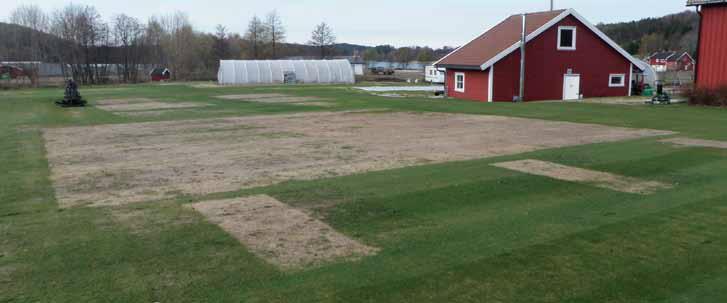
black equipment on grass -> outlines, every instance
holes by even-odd
[[[78,90],[78,86],[75,81],[71,79],[67,81],[63,100],[55,102],[58,105],[64,107],[81,107],[85,106],[87,102],[82,98]]]
[[[657,82],[657,89],[656,94],[649,103],[651,104],[658,105],[667,104],[665,105],[671,104],[671,97],[668,93],[664,91],[664,87],[663,83]]]

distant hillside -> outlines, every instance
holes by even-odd
[[[34,41],[41,40],[47,41],[48,45],[60,45],[60,40],[54,36],[41,32],[35,31],[29,28],[17,25],[0,22],[0,61],[29,61],[33,60],[33,49]],[[50,49],[42,49],[36,50],[35,54],[49,54]]]
[[[280,52],[280,57],[294,57],[315,58],[320,56],[320,50],[316,47],[304,44],[290,43],[284,43]],[[334,44],[332,48],[332,55],[337,56],[352,56],[356,54],[362,55],[366,50],[372,47],[345,43]]]
[[[608,24],[599,24],[598,27],[605,33],[632,54],[644,57],[655,52],[664,50],[687,51],[693,54],[696,52],[699,23],[699,17],[697,13],[693,11],[687,11],[680,13],[657,18],[649,18],[636,21]]]

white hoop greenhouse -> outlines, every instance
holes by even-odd
[[[351,84],[355,83],[355,79],[353,70],[348,60],[231,60],[221,60],[218,75],[218,84],[223,85],[269,84],[288,83],[314,83],[337,84]]]

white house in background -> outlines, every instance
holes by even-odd
[[[425,80],[426,82],[435,83],[444,83],[445,79],[446,69],[442,68],[437,69],[434,65],[427,65],[425,68]]]

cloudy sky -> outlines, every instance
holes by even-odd
[[[434,47],[461,45],[511,14],[545,10],[549,9],[549,0],[376,0],[358,1],[336,0],[213,0],[200,1],[182,0],[95,0],[73,0],[77,4],[94,5],[105,19],[117,14],[124,13],[144,20],[153,15],[170,14],[176,11],[186,12],[199,30],[212,32],[217,24],[222,24],[232,31],[244,32],[250,18],[254,15],[263,16],[275,8],[282,17],[287,29],[289,42],[306,43],[314,25],[324,21],[332,26],[340,42],[368,45],[391,44],[396,46],[427,45]],[[582,0],[556,0],[556,8],[574,8],[593,23],[637,20],[642,18],[660,16],[685,10],[686,0],[614,0],[604,1]],[[65,0],[2,0],[5,9],[0,11],[0,20],[7,20],[10,9],[23,4],[36,4],[49,12],[62,7],[71,1]]]

